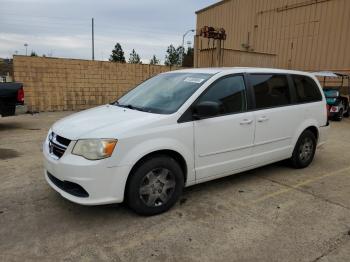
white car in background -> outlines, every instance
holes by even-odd
[[[317,145],[325,143],[328,126],[326,103],[320,84],[314,76],[306,72],[257,68],[211,68],[209,69],[190,69],[163,73],[145,81],[112,104],[101,106],[71,115],[55,123],[49,132],[43,146],[45,176],[48,183],[65,198],[79,204],[92,205],[126,202],[138,214],[151,215],[163,212],[173,206],[180,196],[184,187],[251,169],[288,158],[295,168],[304,168],[312,162]]]

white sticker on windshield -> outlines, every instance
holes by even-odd
[[[198,83],[198,84],[203,82],[205,79],[198,78],[188,77],[184,79],[185,82]]]

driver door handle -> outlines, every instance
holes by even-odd
[[[240,125],[247,125],[252,123],[254,121],[250,119],[243,119],[240,123]]]

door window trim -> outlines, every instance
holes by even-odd
[[[234,112],[223,114],[218,115],[204,118],[202,119],[207,119],[221,117],[229,115],[232,115],[244,113],[251,111],[252,107],[253,107],[252,98],[248,91],[248,84],[247,80],[246,73],[235,73],[231,74],[228,74],[221,77],[217,79],[206,88],[193,102],[180,117],[177,122],[180,123],[190,122],[195,121],[199,121],[194,119],[193,120],[192,111],[194,106],[202,96],[206,94],[210,88],[214,86],[217,82],[229,77],[241,76],[243,77],[245,98],[246,105],[244,110],[241,112]]]

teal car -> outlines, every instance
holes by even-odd
[[[341,121],[343,117],[348,117],[349,115],[349,102],[347,98],[340,95],[340,93],[338,89],[332,88],[324,88],[323,90],[325,95],[328,107],[328,114],[330,118],[334,120]]]

